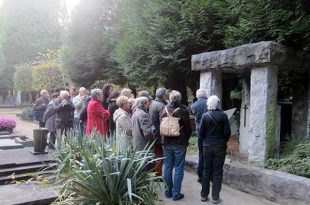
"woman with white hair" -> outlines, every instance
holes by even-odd
[[[179,131],[180,135],[172,137],[166,136],[162,136],[163,147],[164,153],[164,178],[166,183],[165,192],[165,196],[168,198],[173,198],[173,200],[179,200],[185,197],[181,192],[181,187],[184,175],[184,171],[185,157],[189,139],[192,132],[189,118],[189,114],[186,107],[180,103],[182,98],[181,93],[175,90],[172,90],[169,95],[170,102],[161,112],[160,119],[167,116],[169,111],[169,114],[180,119],[179,122],[180,129]],[[174,177],[173,174],[173,168],[174,170]]]
[[[207,103],[208,112],[203,115],[201,120],[199,132],[199,136],[202,138],[203,146],[204,167],[202,179],[201,201],[206,201],[208,200],[210,181],[212,177],[212,194],[213,204],[217,204],[221,202],[220,195],[223,173],[223,167],[226,153],[227,145],[231,132],[229,122],[226,114],[219,109],[219,105],[220,101],[217,96],[213,95],[208,98]]]

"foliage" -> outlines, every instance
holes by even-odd
[[[68,83],[67,79],[64,77],[59,67],[59,65],[57,57],[57,52],[49,50],[45,53],[40,53],[38,57],[37,56],[38,61],[34,66],[33,64],[32,73],[32,89],[37,90],[45,89],[49,90],[62,89],[66,87],[67,87]]]
[[[61,143],[63,146],[57,151],[55,156],[59,163],[59,167],[54,176],[59,179],[60,189],[60,195],[55,204],[105,204],[109,205],[114,204],[154,204],[156,200],[156,196],[159,186],[158,182],[153,182],[157,178],[154,173],[146,170],[146,167],[150,165],[154,160],[150,150],[138,151],[123,149],[121,136],[116,138],[112,137],[104,140],[100,135],[94,135],[93,137],[77,136],[72,133],[65,139],[65,143]]]
[[[0,129],[5,129],[11,131],[16,127],[16,123],[14,119],[3,117],[1,117],[0,120]]]
[[[290,173],[293,174],[310,178],[310,142],[308,141],[309,142],[304,142],[299,144],[295,146],[293,152],[281,158],[271,159],[267,160],[266,167],[272,169]]]
[[[19,91],[32,91],[32,66],[29,64],[25,64],[17,66],[14,75],[14,88]]]
[[[109,53],[110,55],[112,36],[107,35],[107,31],[111,29],[112,25],[111,21],[115,18],[115,14],[114,10],[117,6],[117,0],[106,0],[108,1],[96,0],[90,1],[82,0],[73,12],[71,16],[71,21],[68,27],[61,55],[61,60],[63,69],[72,82],[79,86],[84,86],[89,87],[95,80],[99,80],[103,78],[107,78],[107,68],[109,66]]]
[[[31,120],[33,119],[32,112],[32,108],[30,107],[26,107],[22,109],[21,114],[20,116],[22,120]]]
[[[47,48],[56,49],[60,46],[60,42],[62,30],[60,17],[65,11],[63,6],[64,0],[48,0],[44,1],[38,0],[29,0],[25,1],[15,0],[3,0],[0,9],[0,56],[2,53],[6,64],[1,68],[3,71],[0,77],[0,79],[6,79],[5,85],[9,88],[13,88],[13,77],[15,70],[15,66],[18,65],[28,63],[33,61],[39,52],[45,51]]]

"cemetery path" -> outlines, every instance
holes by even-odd
[[[185,196],[185,198],[179,201],[174,201],[161,196],[161,200],[162,204],[167,205],[182,205],[182,204],[186,205],[193,204],[191,205],[202,204],[211,204],[211,201],[205,202],[200,202],[200,195],[201,185],[196,182],[197,178],[196,174],[191,171],[186,170],[185,173],[183,182],[182,187],[182,192]],[[278,205],[278,203],[272,202],[260,197],[256,196],[236,190],[228,186],[224,185],[223,184],[221,193],[221,197],[223,200],[221,204],[226,205]],[[16,134],[24,134],[32,139],[32,135],[33,129],[38,128],[38,124],[34,123],[35,122],[21,120],[16,114],[21,113],[21,109],[15,108],[0,108],[0,117],[8,117],[12,118],[16,121],[17,125],[13,132]]]

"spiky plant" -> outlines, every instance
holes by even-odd
[[[65,139],[61,148],[54,155],[59,162],[59,166],[54,176],[61,185],[60,190],[60,195],[54,204],[93,204],[100,205],[133,204],[154,204],[158,199],[158,192],[160,186],[154,172],[147,168],[155,161],[153,154],[148,147],[142,151],[135,151],[127,148],[122,145],[122,140],[118,140],[124,136],[113,137],[105,139],[94,133],[91,138],[78,136],[71,132]]]

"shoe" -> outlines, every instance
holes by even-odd
[[[213,199],[212,204],[217,204],[221,203],[222,200],[220,198],[216,200],[214,200]]]
[[[201,197],[201,201],[204,202],[208,201],[208,197]]]
[[[165,192],[165,197],[168,198],[172,198],[172,193],[170,192]]]
[[[176,201],[184,198],[184,194],[180,193],[177,197],[173,197],[173,200]]]

